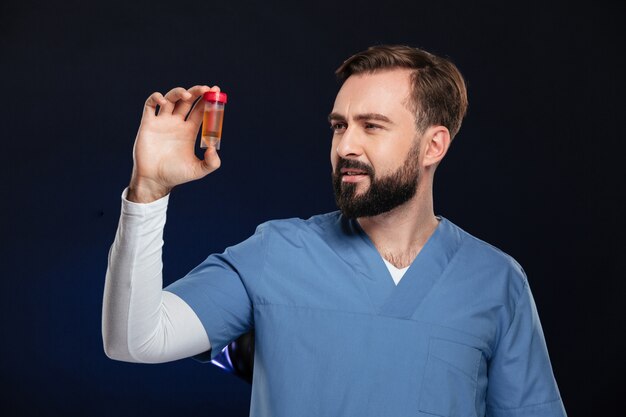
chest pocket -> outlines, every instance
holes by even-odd
[[[430,339],[428,357],[423,378],[419,406],[421,412],[436,416],[449,417],[471,417],[476,416],[476,396],[478,371],[482,353],[479,349],[463,344],[442,339]]]

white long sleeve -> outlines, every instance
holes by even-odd
[[[209,339],[201,322],[192,309],[178,296],[162,289],[162,259],[163,233],[169,196],[148,204],[136,204],[125,199],[127,190],[123,190],[120,220],[114,242],[110,250],[103,298],[102,331],[105,352],[109,358],[128,362],[157,363],[176,360],[208,351],[211,347]]]

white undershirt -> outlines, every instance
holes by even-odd
[[[104,290],[102,319],[102,330],[105,353],[112,359],[129,362],[154,363],[171,361],[196,355],[210,350],[211,344],[202,323],[191,307],[175,294],[163,290],[162,267],[162,241],[169,195],[148,204],[132,203],[126,199],[127,188],[122,195],[122,208],[116,236],[110,250]]]
[[[385,259],[383,257],[383,260],[388,269],[395,284],[398,285],[399,282],[403,276],[410,266],[410,265],[406,267],[402,268],[398,268],[396,267]]]

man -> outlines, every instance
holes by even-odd
[[[168,194],[174,186],[206,175],[219,167],[220,159],[212,146],[199,161],[193,153],[202,110],[192,104],[205,90],[219,91],[218,87],[175,88],[164,96],[156,92],[147,100],[134,151],[135,163],[130,184],[124,195],[120,225],[111,251],[104,298],[103,331],[106,354],[115,359],[142,362],[162,362],[210,352],[214,356],[238,336],[255,329],[255,362],[251,409],[251,416],[546,416],[565,416],[525,272],[511,257],[475,238],[433,212],[432,188],[434,173],[460,127],[467,106],[466,89],[462,76],[451,62],[419,49],[402,46],[374,46],[346,60],[336,73],[344,80],[329,117],[333,135],[331,154],[334,190],[340,211],[312,217],[269,222],[259,226],[252,237],[218,255],[213,255],[183,278],[162,291],[161,248]]]

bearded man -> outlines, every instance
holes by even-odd
[[[464,79],[451,61],[416,48],[400,46],[374,46],[347,59],[337,71],[342,83],[329,117],[333,138],[330,153],[333,186],[339,210],[305,219],[276,220],[261,224],[250,239],[209,257],[186,276],[162,289],[161,247],[168,197],[173,187],[202,177],[219,168],[220,160],[214,146],[209,146],[201,160],[195,157],[194,147],[203,112],[196,100],[207,91],[219,91],[219,87],[174,88],[164,96],[156,92],[147,99],[134,150],[134,168],[129,187],[124,190],[119,228],[110,253],[103,305],[103,335],[106,355],[117,360],[152,363],[205,355],[216,356],[232,341],[254,329],[255,343],[251,417],[336,416],[446,416],[565,416],[531,291],[522,268],[510,256],[468,234],[443,216],[436,216],[433,209],[433,176],[459,130],[468,105]]]

